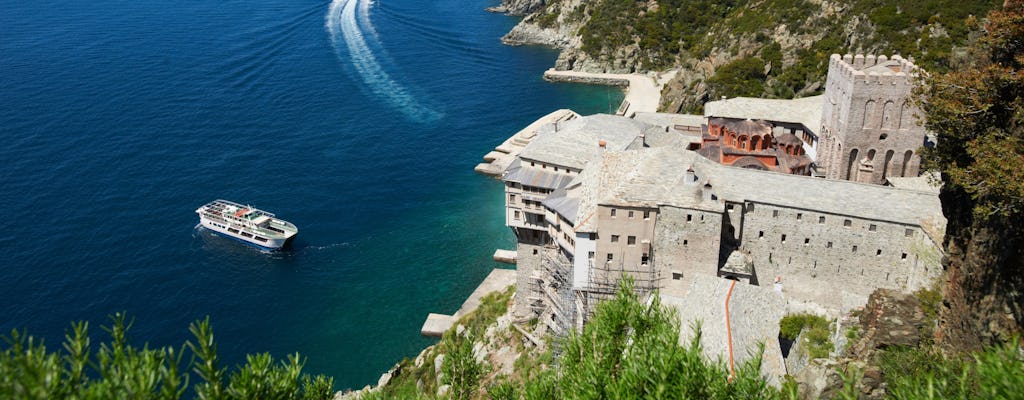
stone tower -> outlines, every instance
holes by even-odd
[[[923,126],[917,123],[915,114],[920,114],[910,98],[917,66],[897,55],[890,58],[883,56],[846,55],[841,57],[837,54],[830,57],[825,94],[825,102],[822,118],[822,133],[818,148],[817,164],[824,169],[826,178],[881,184],[889,177],[913,177],[919,174],[920,157],[917,153],[924,144],[926,135]]]

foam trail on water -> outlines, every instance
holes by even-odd
[[[384,71],[367,42],[367,38],[360,28],[360,19],[370,32],[369,40],[376,41],[376,33],[369,21],[369,3],[364,0],[360,7],[360,0],[333,0],[329,8],[325,24],[336,52],[341,59],[342,55],[338,43],[345,43],[350,60],[354,68],[368,88],[373,94],[387,101],[412,119],[423,122],[435,121],[441,118],[442,114],[424,106],[405,88]]]

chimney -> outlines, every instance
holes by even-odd
[[[693,170],[692,165],[686,170],[685,175],[685,179],[684,181],[686,185],[693,185],[695,184],[697,180],[694,169]]]
[[[709,179],[705,184],[702,191],[703,195],[703,200],[706,202],[711,202],[716,200],[716,196],[713,193],[712,186]]]
[[[600,140],[598,141],[598,145],[602,150],[606,150],[607,146],[607,142],[604,140]]]

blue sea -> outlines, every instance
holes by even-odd
[[[418,332],[428,312],[453,312],[496,264],[490,259],[495,248],[512,248],[515,239],[503,225],[501,183],[472,171],[484,154],[536,118],[562,107],[585,114],[614,111],[623,94],[611,88],[545,83],[540,76],[558,54],[546,48],[501,46],[499,39],[517,20],[482,11],[499,0],[334,0],[164,1],[142,0],[0,0],[0,297],[0,332],[26,328],[56,350],[71,320],[90,320],[94,344],[106,337],[99,328],[113,312],[125,311],[136,320],[130,334],[137,344],[180,346],[189,336],[188,323],[209,316],[226,364],[242,363],[245,353],[268,352],[280,357],[297,351],[307,357],[306,372],[333,375],[338,389],[367,386],[393,364],[433,343]],[[275,212],[301,229],[291,251],[264,253],[197,228],[196,207],[220,197]]]

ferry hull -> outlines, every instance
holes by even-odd
[[[265,251],[276,251],[280,250],[289,244],[294,236],[284,239],[269,239],[265,242],[257,242],[254,240],[226,230],[218,226],[214,225],[212,221],[201,218],[201,225],[205,228],[221,236],[238,241]]]

